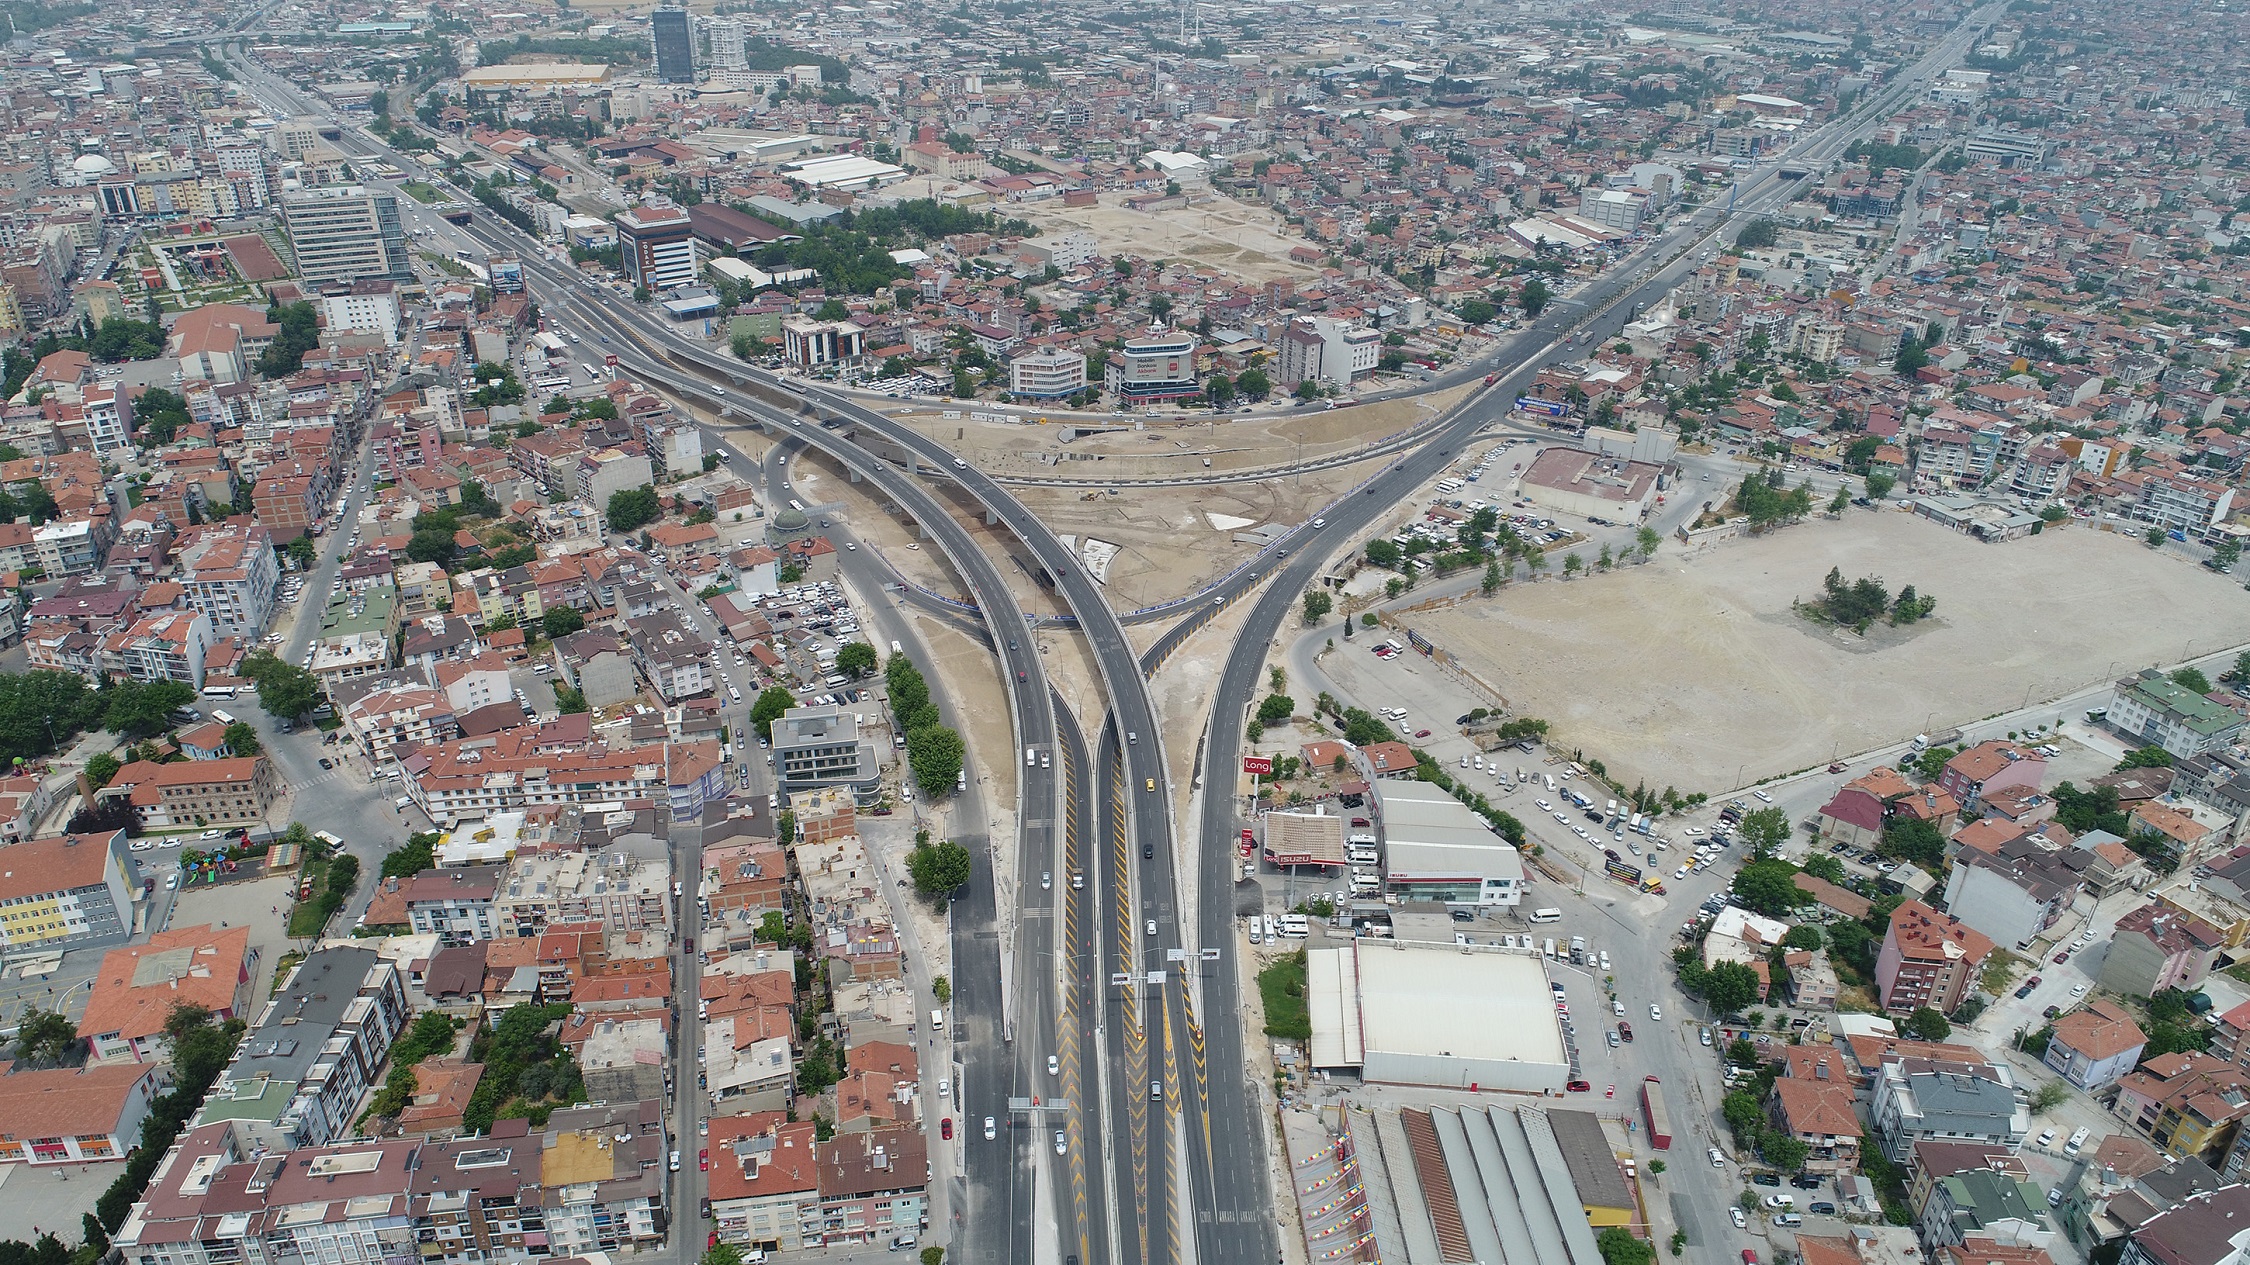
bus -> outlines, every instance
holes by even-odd
[[[591,363],[582,363],[580,367],[589,379],[595,381],[600,381],[603,377],[601,370]]]
[[[1656,1150],[1668,1150],[1672,1141],[1671,1128],[1658,1077],[1650,1076],[1644,1080],[1641,1097],[1644,1117],[1651,1144]]]

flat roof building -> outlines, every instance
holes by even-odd
[[[1277,866],[1313,865],[1335,868],[1346,864],[1344,817],[1316,812],[1271,812],[1265,814],[1263,845],[1266,861]]]
[[[1649,508],[1658,489],[1660,468],[1646,463],[1625,460],[1576,449],[1550,448],[1541,452],[1522,476],[1524,495],[1537,504],[1557,512],[1630,524],[1638,521]]]
[[[1413,899],[1460,905],[1519,905],[1525,884],[1524,866],[1517,849],[1495,834],[1484,818],[1432,784],[1403,779],[1378,782],[1375,789],[1386,862],[1386,885],[1391,892]]]
[[[1365,1081],[1539,1094],[1562,1093],[1569,1076],[1569,1062],[1546,973],[1539,957],[1514,951],[1361,939],[1345,947],[1308,952],[1308,995],[1313,1028],[1311,1063],[1318,1069],[1356,1071]]]

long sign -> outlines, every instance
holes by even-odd
[[[1273,767],[1273,759],[1269,756],[1245,756],[1242,760],[1242,772],[1262,776],[1272,775]]]

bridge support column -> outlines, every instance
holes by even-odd
[[[998,526],[1001,521],[999,517],[991,511],[987,510],[984,515],[984,521],[986,526],[991,527]]]
[[[848,482],[853,485],[857,485],[863,482],[863,475],[856,469],[850,469],[848,472]]]

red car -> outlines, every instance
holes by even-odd
[[[948,1117],[941,1119],[941,1139],[946,1140],[951,1140],[953,1136],[953,1121]]]
[[[2059,965],[2066,964],[2070,953],[2066,950],[2057,954],[2051,959],[2052,964]]]
[[[1620,1020],[1616,1026],[1621,1041],[1631,1044],[1634,1040],[1634,1035],[1628,1022]]]
[[[1414,736],[1417,738],[1426,738],[1431,736],[1432,731],[1428,729],[1423,729],[1416,732]]]
[[[699,1167],[701,1171],[709,1171],[710,1165],[708,1149],[706,1148],[699,1151]]]
[[[1573,1080],[1566,1083],[1567,1091],[1573,1093],[1586,1093],[1591,1091],[1591,1086],[1589,1082],[1582,1080]]]
[[[1742,1258],[1745,1265],[1759,1265],[1758,1258],[1754,1250],[1746,1248],[1742,1250]]]
[[[714,1230],[708,1233],[707,1242],[707,1248],[716,1248],[718,1241],[718,1236]]]
[[[1369,818],[1356,816],[1351,819],[1351,825],[1355,827],[1366,827],[1371,824]]]

